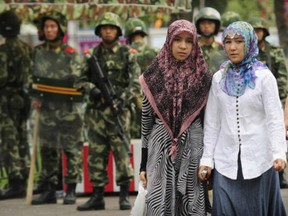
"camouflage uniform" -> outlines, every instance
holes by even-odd
[[[116,166],[116,182],[120,187],[120,209],[128,209],[130,204],[125,201],[128,194],[129,184],[133,178],[133,170],[130,161],[129,153],[123,141],[119,136],[115,117],[111,109],[108,104],[104,102],[101,97],[97,99],[90,98],[85,113],[85,124],[88,130],[89,150],[88,161],[90,182],[93,184],[93,194],[89,201],[77,207],[79,211],[103,209],[105,208],[103,197],[104,189],[105,185],[109,182],[107,168],[110,150],[113,152],[114,159]],[[136,57],[127,46],[122,45],[117,41],[115,45],[109,49],[104,47],[102,42],[89,53],[96,56],[98,60],[103,73],[110,81],[114,87],[117,96],[116,101],[122,100],[123,107],[120,116],[125,129],[126,136],[130,138],[130,133],[131,103],[135,102],[140,94],[139,87],[138,78],[140,74],[140,69],[136,61]],[[108,25],[117,27],[118,37],[122,34],[121,29],[121,21],[117,14],[109,13],[105,13],[100,18],[99,24],[95,27],[95,34],[100,36],[100,28],[104,25]],[[82,74],[77,85],[85,85],[84,82],[92,83],[91,73],[93,72],[87,63],[83,67]],[[126,205],[121,205],[123,200]]]
[[[141,73],[143,73],[148,67],[152,62],[152,61],[157,54],[159,50],[154,49],[147,45],[147,44],[144,40],[144,37],[148,36],[147,29],[145,23],[141,20],[137,18],[130,18],[125,24],[125,36],[131,48],[132,48],[138,51],[136,53],[137,61],[141,69]],[[140,138],[141,136],[141,122],[142,100],[142,95],[138,98],[138,102],[132,115],[131,137],[134,138]],[[142,36],[143,40],[133,40],[133,36],[137,35],[137,34]]]
[[[41,105],[39,125],[39,140],[41,153],[42,165],[41,177],[47,186],[46,190],[42,194],[42,198],[33,200],[31,204],[42,204],[49,203],[50,199],[56,202],[55,195],[55,188],[58,182],[59,164],[62,164],[61,157],[62,149],[67,159],[67,173],[64,177],[64,182],[68,184],[68,194],[70,191],[74,195],[77,182],[81,182],[82,170],[83,124],[83,120],[81,114],[81,103],[75,103],[71,97],[63,98],[56,94],[49,95],[44,93],[38,93],[32,87],[31,94],[35,100],[41,101]],[[56,21],[60,27],[61,33],[59,39],[61,42],[57,48],[51,49],[48,41],[34,48],[33,57],[34,64],[33,73],[33,82],[38,82],[38,78],[43,79],[50,79],[50,86],[57,85],[58,82],[71,83],[71,89],[75,79],[80,75],[81,61],[80,55],[71,47],[62,41],[64,34],[66,25],[64,15],[57,13],[43,15],[42,20],[43,27],[46,19],[51,19]],[[64,204],[71,204],[75,203],[75,198],[73,201],[65,203],[64,197]],[[49,197],[45,196],[46,191],[51,192]]]
[[[221,64],[222,63],[226,60],[226,55],[224,54],[224,50],[222,45],[218,42],[214,41],[211,45],[206,45],[200,42],[200,45],[202,49],[204,56],[205,60],[207,63],[209,67],[210,72],[213,74],[217,72],[218,71]]]
[[[250,23],[253,27],[255,29],[263,29],[264,34],[263,39],[263,41],[258,41],[259,53],[258,57],[256,58],[266,64],[276,78],[279,92],[279,96],[284,108],[285,101],[287,97],[288,72],[285,61],[285,57],[284,50],[281,48],[273,45],[264,40],[266,39],[265,38],[270,35],[266,22],[263,18],[257,17],[253,17],[250,21]],[[288,188],[288,182],[284,177],[284,171],[280,172],[279,171],[280,187],[283,188]],[[260,42],[263,47],[259,47]]]
[[[259,48],[259,54],[257,58],[259,60],[266,64],[271,71],[275,77],[277,81],[279,91],[279,95],[282,102],[284,104],[287,96],[288,78],[288,73],[285,61],[285,55],[283,49],[274,45],[273,45],[266,41],[262,41],[264,42],[264,46],[261,48]],[[262,28],[264,31],[265,36],[264,36],[263,40],[265,40],[265,37],[269,36],[270,34],[265,21],[264,19],[258,17],[254,17],[250,22],[252,26],[256,29],[257,28]]]
[[[2,143],[1,147],[2,157],[8,176],[10,188],[0,198],[1,199],[17,197],[22,191],[22,196],[25,195],[26,183],[29,174],[30,160],[30,154],[27,133],[27,120],[29,113],[29,106],[30,102],[26,92],[27,92],[28,83],[28,76],[31,66],[31,49],[29,45],[18,39],[17,35],[19,34],[21,21],[19,19],[12,11],[7,11],[2,13],[0,18],[1,34],[6,38],[6,42],[0,46],[1,66],[1,94],[0,98],[1,120],[1,137]]]
[[[218,42],[214,39],[212,43],[208,45],[204,44],[204,40],[205,36],[203,36],[203,34],[200,29],[200,23],[205,20],[210,20],[214,22],[215,22],[215,29],[214,33],[209,37],[214,37],[214,35],[217,35],[220,29],[221,22],[221,18],[219,12],[213,8],[207,7],[203,7],[199,12],[195,18],[195,20],[197,31],[200,36],[199,37],[199,42],[203,52],[205,60],[209,67],[210,72],[214,74],[214,73],[218,71],[221,64],[226,59],[224,53],[223,46]]]
[[[285,63],[285,57],[283,49],[279,47],[273,45],[266,41],[265,40],[265,45],[264,49],[259,49],[259,54],[257,58],[259,60],[266,64],[269,68],[275,77],[277,81],[279,91],[279,95],[282,102],[284,105],[287,94],[287,86],[288,82],[287,75],[287,69]]]

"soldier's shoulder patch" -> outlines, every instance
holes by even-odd
[[[93,50],[91,49],[85,49],[84,52],[83,52],[86,57],[90,58],[92,56],[93,52]]]
[[[133,54],[137,53],[137,50],[133,48],[130,48],[129,51],[129,53]]]
[[[69,53],[75,53],[76,52],[75,49],[69,46],[67,46],[67,48],[66,46],[64,50]]]
[[[90,49],[85,49],[84,52],[84,54],[92,54],[92,50]]]

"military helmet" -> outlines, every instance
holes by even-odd
[[[146,36],[148,35],[146,25],[141,19],[137,18],[130,18],[125,24],[125,37],[129,38],[130,37],[134,34],[138,33],[143,35]]]
[[[264,32],[265,36],[263,37],[266,37],[270,35],[267,23],[268,22],[264,21],[266,20],[260,17],[253,17],[250,21],[249,23],[253,26],[254,30],[256,28],[260,28],[264,30]]]
[[[219,31],[221,22],[221,17],[219,12],[215,9],[211,7],[205,7],[201,9],[200,9],[199,13],[196,15],[195,20],[197,30],[198,34],[202,34],[201,33],[199,25],[202,20],[211,20],[215,22],[216,26],[214,34],[217,35]]]
[[[121,21],[120,17],[117,14],[109,12],[106,12],[100,16],[99,21],[96,26],[95,29],[95,35],[100,36],[100,30],[101,26],[107,25],[111,25],[117,27],[118,29],[118,36],[122,36],[122,32],[121,27],[122,29]]]
[[[53,21],[57,22],[60,30],[60,36],[63,37],[67,30],[67,20],[65,16],[59,12],[55,11],[53,11],[46,14],[43,14],[41,17],[41,25],[43,29],[44,27],[45,21],[48,19],[55,20]]]
[[[20,32],[21,21],[14,11],[10,10],[9,11],[5,11],[0,14],[0,31],[4,38],[5,37],[13,37],[17,36]]]
[[[228,11],[224,13],[223,13],[221,17],[221,24],[223,29],[228,27],[228,25],[232,23],[237,21],[241,21],[242,20],[241,16],[237,13],[233,11]]]

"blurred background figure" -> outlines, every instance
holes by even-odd
[[[258,17],[253,17],[250,21],[250,23],[253,27],[256,33],[258,38],[258,42],[259,54],[256,58],[266,64],[276,78],[279,92],[279,96],[281,101],[284,109],[285,100],[287,96],[288,74],[287,68],[285,62],[285,57],[284,52],[282,48],[271,44],[264,39],[270,35],[268,26],[264,18]],[[285,175],[284,171],[279,172],[280,186],[282,188],[288,188],[288,183],[286,179],[285,180]]]
[[[67,159],[67,172],[64,177],[64,181],[67,185],[67,190],[62,204],[74,204],[76,201],[76,184],[81,181],[82,170],[83,122],[81,114],[81,97],[79,98],[76,89],[71,95],[64,90],[72,91],[75,78],[80,75],[81,62],[81,58],[74,48],[63,42],[63,38],[67,28],[67,21],[64,15],[55,11],[43,15],[40,20],[39,26],[42,27],[44,43],[39,45],[34,48],[33,57],[33,83],[31,91],[33,108],[40,112],[39,133],[39,140],[42,162],[41,179],[43,186],[42,191],[39,196],[32,199],[32,205],[39,205],[57,202],[56,191],[56,187],[58,183],[58,174],[62,175],[62,170],[59,170],[62,164],[61,155],[63,151]],[[45,86],[53,90],[51,94],[40,86]]]
[[[214,73],[218,71],[220,65],[223,61],[222,53],[218,53],[223,50],[223,48],[220,42],[216,42],[215,37],[218,33],[220,29],[221,21],[221,17],[219,12],[215,9],[211,7],[205,7],[201,9],[200,9],[199,13],[196,15],[195,19],[195,23],[197,30],[198,35],[199,33],[199,42],[203,52],[205,60],[207,63],[209,67],[210,72],[214,74]],[[210,56],[214,56],[212,61],[211,62]]]
[[[28,77],[31,66],[31,56],[32,52],[30,46],[19,39],[18,36],[20,32],[21,21],[17,15],[11,10],[9,11],[4,11],[0,16],[0,30],[1,34],[5,39],[5,43],[0,46],[0,63],[1,67],[0,78],[0,88],[1,92],[0,101],[1,121],[0,119],[1,145],[1,159],[8,177],[8,186],[7,190],[1,191],[0,199],[6,199],[24,197],[26,193],[26,181],[29,174],[30,160],[30,156],[27,132],[27,120],[29,116],[30,108],[30,102],[27,91],[28,85]]]
[[[141,19],[137,18],[130,18],[125,24],[125,33],[124,35],[126,39],[128,44],[132,48],[137,50],[136,57],[137,55],[137,61],[141,69],[141,73],[143,73],[151,63],[154,58],[157,54],[157,50],[150,47],[147,43],[148,31],[145,23]],[[142,100],[142,96],[138,100],[136,107],[132,111],[132,115],[131,138],[141,138],[141,122]]]
[[[239,13],[232,11],[227,11],[221,15],[221,31],[224,31],[229,25],[230,24],[237,21],[241,21],[242,19]]]

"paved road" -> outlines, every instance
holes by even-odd
[[[118,203],[118,196],[114,194],[114,195],[105,196],[106,210],[96,211],[80,212],[76,210],[76,206],[87,201],[89,197],[81,197],[77,199],[77,205],[67,205],[62,205],[62,199],[58,198],[58,204],[54,204],[35,206],[28,205],[25,203],[25,199],[20,199],[0,201],[0,216],[129,216],[130,211],[120,211]],[[282,189],[281,191],[286,210],[288,214],[288,189]],[[132,204],[137,196],[133,195],[129,197]]]

